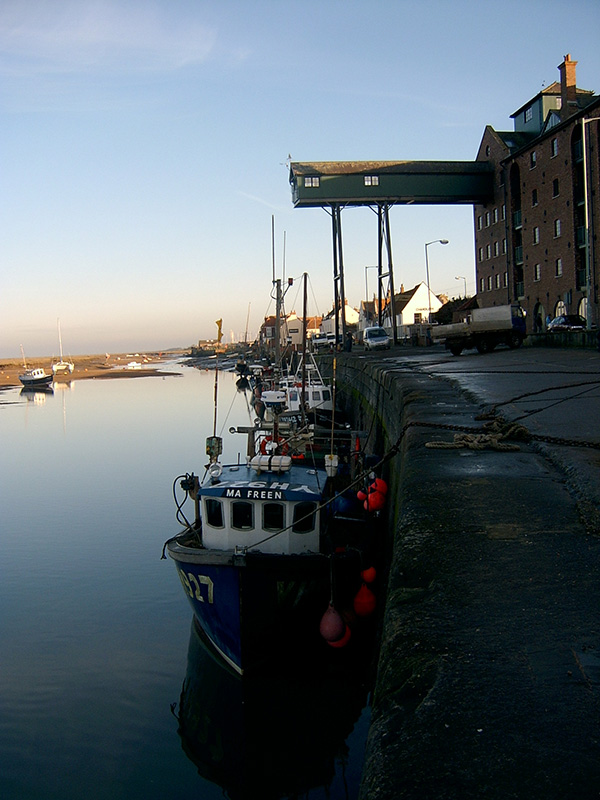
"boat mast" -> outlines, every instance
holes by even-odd
[[[60,361],[62,364],[63,360],[63,354],[62,341],[60,324],[60,320],[58,317],[57,319],[58,334],[59,340],[59,345]]]
[[[301,412],[304,425],[306,421],[306,359],[307,337],[307,273],[303,272],[303,318],[302,341],[302,361],[301,384]]]

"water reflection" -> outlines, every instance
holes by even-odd
[[[176,713],[183,750],[196,767],[201,776],[218,785],[231,800],[260,797],[264,800],[296,796],[317,797],[310,790],[321,788],[318,796],[356,798],[368,723],[368,713],[357,728],[356,739],[351,746],[359,752],[350,754],[348,739],[367,704],[369,689],[369,671],[366,661],[313,662],[313,670],[297,670],[294,674],[263,670],[259,674],[237,675],[213,655],[193,621],[189,645],[187,671]]]
[[[44,387],[38,386],[35,387],[31,386],[29,387],[23,387],[20,392],[20,394],[24,399],[37,405],[43,405],[46,401],[46,396],[54,394],[53,387],[49,386]]]

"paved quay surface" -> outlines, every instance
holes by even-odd
[[[358,349],[338,361],[341,380],[362,389],[382,419],[391,443],[401,436],[400,470],[394,489],[399,502],[390,566],[379,668],[361,794],[362,800],[396,798],[588,800],[600,794],[600,450],[576,444],[600,441],[600,352],[531,348],[478,355],[473,350],[455,359],[438,346],[425,349],[397,347],[388,353],[364,354]],[[480,429],[491,412],[525,427],[537,440],[508,442],[519,449],[448,449],[458,428]]]

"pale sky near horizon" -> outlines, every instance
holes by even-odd
[[[327,313],[333,298],[331,222],[325,210],[292,208],[286,160],[474,160],[486,124],[500,130],[512,130],[511,114],[559,76],[557,68],[567,52],[577,63],[577,86],[600,93],[600,4],[595,0],[445,1],[351,0],[0,0],[0,357],[19,357],[21,343],[28,358],[58,353],[57,321],[60,317],[64,354],[143,351],[187,345],[216,335],[215,319],[222,318],[224,337],[254,337],[265,315],[272,312],[271,217],[275,219],[277,272],[297,278],[309,272],[309,313]],[[395,285],[409,288],[425,279],[425,242],[448,238],[449,246],[429,246],[431,290],[453,296],[476,291],[472,207],[402,206],[390,210]],[[377,218],[370,209],[348,209],[342,213],[347,298],[353,306],[375,291],[374,271],[364,268],[377,262]],[[286,296],[286,310],[302,312],[299,280]]]

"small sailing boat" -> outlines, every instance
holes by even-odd
[[[60,319],[57,320],[58,330],[60,360],[52,365],[52,370],[54,374],[67,373],[71,374],[74,370],[74,363],[70,361],[65,361],[63,357],[63,352],[61,332]]]

